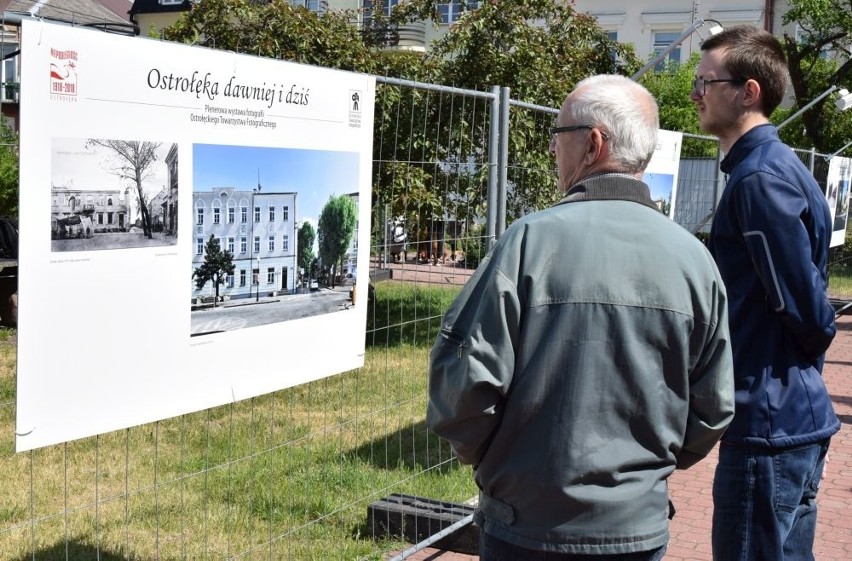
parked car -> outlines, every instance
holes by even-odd
[[[91,238],[93,235],[93,225],[90,217],[77,215],[73,215],[59,221],[65,225],[64,237],[69,238]]]
[[[310,279],[309,284],[309,285],[311,291],[315,291],[319,289],[319,285],[317,280],[315,279]]]

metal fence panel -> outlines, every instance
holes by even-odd
[[[370,504],[395,492],[461,503],[477,494],[469,468],[460,466],[447,445],[424,428],[428,355],[446,308],[504,225],[557,199],[555,164],[549,151],[549,132],[557,109],[508,101],[506,89],[478,92],[378,78],[374,145],[371,262],[365,366],[361,369],[229,405],[20,454],[14,454],[15,383],[15,331],[0,331],[0,559],[17,561],[43,559],[381,559],[407,545],[384,534],[384,521],[368,518]],[[722,185],[715,159],[709,157],[682,160],[675,220],[692,231],[706,231]]]

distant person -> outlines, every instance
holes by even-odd
[[[427,425],[449,441],[461,462],[473,465],[480,495],[475,519],[481,530],[481,560],[655,560],[663,558],[669,537],[667,479],[675,469],[692,466],[712,449],[733,416],[733,391],[725,290],[709,252],[694,236],[662,214],[651,199],[649,187],[640,180],[657,144],[658,106],[646,89],[622,76],[597,76],[581,81],[562,104],[549,148],[555,156],[563,199],[553,207],[518,220],[500,237],[445,315],[431,355]]]
[[[789,147],[782,143],[768,118],[783,98],[788,76],[784,52],[778,40],[769,33],[750,26],[733,27],[704,41],[691,100],[696,104],[702,129],[718,136],[725,156],[720,169],[729,176],[713,222],[709,245],[728,289],[736,394],[735,418],[722,440],[714,483],[713,554],[716,561],[813,559],[817,490],[831,436],[841,428],[821,375],[826,351],[835,335],[834,311],[827,297],[827,261],[832,228],[829,206],[813,176]]]

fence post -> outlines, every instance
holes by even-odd
[[[499,161],[498,166],[499,173],[498,184],[498,202],[497,229],[496,234],[498,238],[505,230],[506,224],[507,178],[508,162],[509,128],[510,87],[502,87],[500,98],[500,123],[499,148],[498,157]]]
[[[814,146],[810,149],[809,156],[809,169],[812,175],[813,175],[814,171],[815,161],[816,150]]]
[[[489,167],[486,209],[486,237],[487,249],[491,248],[496,240],[496,230],[498,206],[497,202],[498,198],[497,188],[498,178],[498,153],[500,102],[500,86],[492,86],[491,91],[494,96],[491,101],[490,110],[490,126],[488,142],[488,163]]]

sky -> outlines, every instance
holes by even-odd
[[[195,144],[193,148],[193,191],[206,191],[226,187],[249,191],[258,185],[258,178],[263,192],[297,192],[297,223],[308,219],[316,227],[320,212],[330,196],[350,193],[359,191],[358,172],[359,153],[282,148]]]
[[[65,187],[70,189],[89,190],[111,189],[123,191],[127,186],[133,186],[129,180],[120,178],[111,171],[121,160],[109,149],[97,146],[86,148],[86,138],[53,138],[52,143],[51,179],[53,187]],[[143,181],[143,187],[149,197],[153,197],[167,185],[168,170],[164,160],[172,144],[163,141],[157,151],[157,160],[149,169],[148,174]]]

